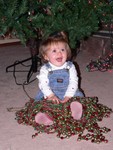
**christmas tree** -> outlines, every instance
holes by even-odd
[[[5,36],[9,34],[9,33],[18,37],[21,41],[21,42],[26,44],[26,42],[30,39],[36,38],[37,39],[42,39],[52,33],[56,31],[62,31],[60,30],[66,31],[69,35],[70,44],[72,48],[76,47],[76,42],[79,41],[85,37],[89,37],[91,34],[99,29],[102,22],[107,23],[109,23],[112,17],[113,11],[113,5],[112,1],[102,0],[10,0],[4,1],[6,0],[0,0],[0,35],[5,37]]]

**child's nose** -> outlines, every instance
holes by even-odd
[[[62,52],[60,50],[57,55],[60,56],[62,55]]]

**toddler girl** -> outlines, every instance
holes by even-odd
[[[40,72],[37,76],[39,83],[39,91],[36,96],[35,99],[36,101],[45,99],[48,100],[52,100],[54,104],[55,103],[59,104],[60,103],[66,103],[70,98],[75,97],[83,97],[84,95],[78,88],[78,78],[76,69],[73,63],[70,61],[71,57],[71,50],[68,43],[67,36],[63,33],[65,32],[61,32],[53,36],[51,36],[46,39],[47,40],[42,41],[42,42],[39,49],[39,53],[44,63],[40,70]],[[70,104],[70,108],[72,113],[72,117],[77,120],[81,119],[82,113],[82,105],[78,102],[73,102]],[[53,120],[45,113],[43,113],[39,112],[35,117],[35,121],[40,124],[49,125],[53,124]]]

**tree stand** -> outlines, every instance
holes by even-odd
[[[35,39],[29,39],[26,44],[29,48],[31,53],[31,57],[21,61],[17,61],[13,64],[6,67],[6,72],[13,72],[14,78],[16,78],[15,73],[16,72],[28,72],[26,82],[26,84],[28,84],[33,81],[35,80],[30,81],[31,76],[38,71],[38,69],[41,65],[41,59],[38,55],[39,51],[38,53],[39,45],[41,40],[37,39],[39,40]],[[31,65],[29,71],[27,70],[15,70],[15,68],[16,66],[21,64],[21,65],[25,66],[23,63],[31,60]],[[8,69],[13,67],[14,69],[12,71]],[[21,84],[19,84],[16,82],[19,86]]]

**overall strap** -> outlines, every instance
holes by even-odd
[[[67,64],[66,68],[68,71],[71,67],[73,63],[70,61],[68,61]]]
[[[45,64],[47,71],[48,69],[49,74],[50,73],[52,72],[52,68],[49,63],[47,63]]]

